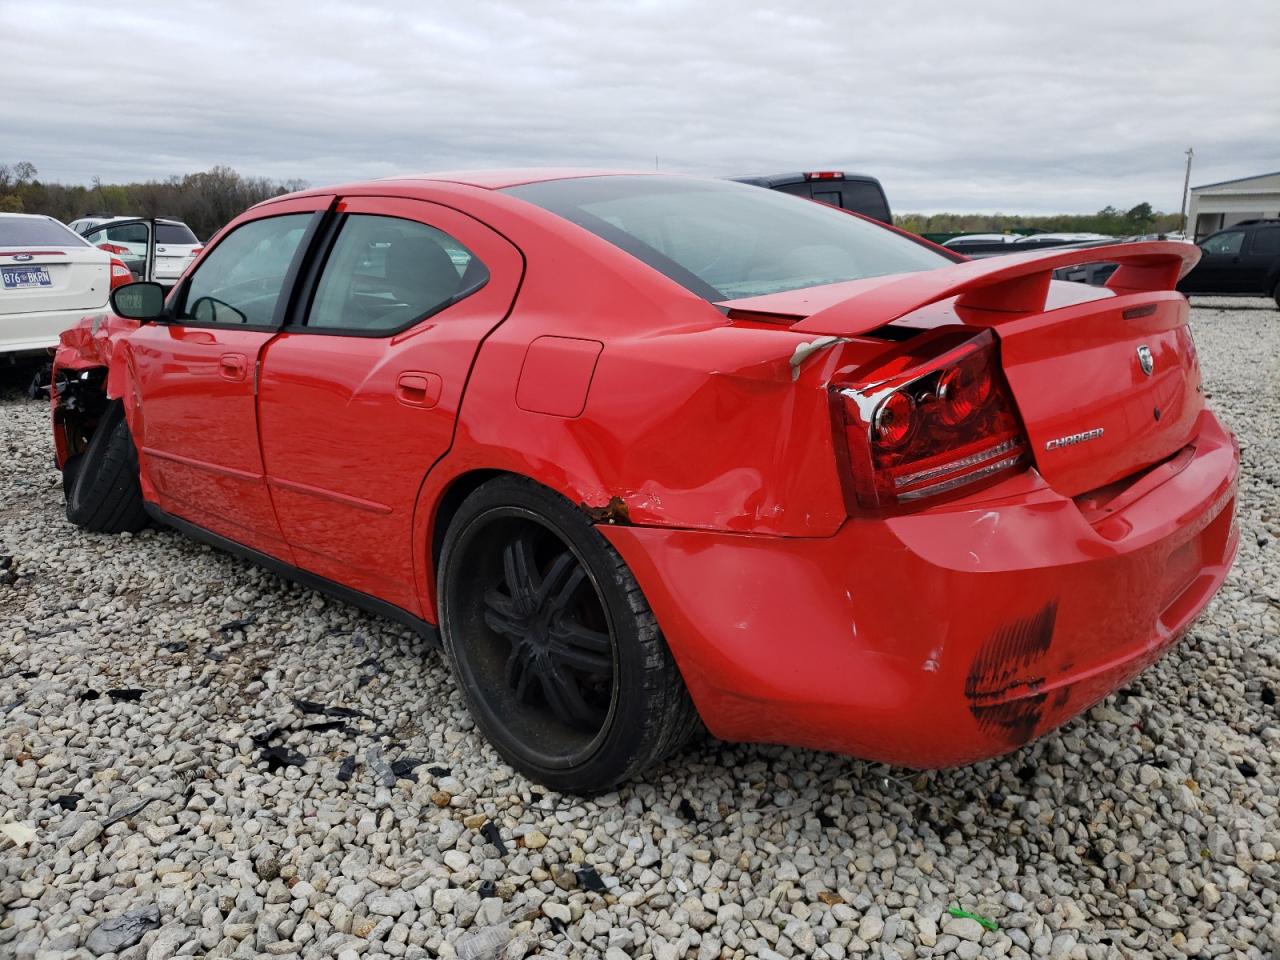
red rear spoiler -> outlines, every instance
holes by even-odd
[[[956,307],[1008,315],[1005,319],[1044,311],[1053,271],[1063,267],[1102,262],[1119,264],[1105,286],[1118,294],[1171,290],[1201,257],[1199,248],[1186,242],[1152,241],[1039,251],[967,261],[929,271],[909,274],[860,293],[813,314],[791,326],[797,332],[853,336],[873,330],[938,301],[956,297]]]

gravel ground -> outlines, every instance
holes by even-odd
[[[44,406],[21,399],[11,374],[0,410],[0,957],[106,956],[123,939],[118,957],[476,957],[489,936],[502,956],[675,957],[1278,957],[1280,688],[1280,316],[1268,301],[1195,301],[1195,331],[1214,407],[1241,436],[1241,555],[1227,585],[1181,647],[1131,685],[1060,731],[1000,761],[924,775],[801,750],[702,743],[646,780],[590,802],[543,792],[509,769],[478,736],[436,650],[383,622],[164,530],[132,538],[83,534],[66,524]],[[998,922],[998,931],[946,913],[953,905]]]

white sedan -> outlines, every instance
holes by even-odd
[[[54,218],[39,215],[0,213],[0,354],[38,352],[57,345],[60,333],[89,312],[107,310],[111,287],[130,282],[130,271],[120,259],[91,245]]]

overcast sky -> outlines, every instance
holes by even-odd
[[[1192,184],[1280,170],[1280,0],[1242,0],[1216,5],[1197,0],[863,2],[580,2],[473,0],[446,3],[196,2],[189,0],[65,3],[43,0],[0,10],[0,163],[31,160],[45,180],[109,182],[168,177],[226,164],[246,174],[327,183],[433,169],[564,164],[668,170],[725,176],[835,167],[880,176],[897,211],[1083,212],[1147,201],[1166,211],[1180,206],[1185,147],[1196,147]]]

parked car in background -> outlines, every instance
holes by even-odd
[[[122,258],[130,268],[137,279],[149,279],[167,286],[172,286],[203,248],[193,232],[181,221],[167,219],[129,218],[115,218],[100,223],[86,230],[83,235],[88,242]],[[151,276],[146,276],[146,264],[152,222],[155,227],[155,259]]]
[[[60,222],[47,216],[0,212],[0,354],[10,355],[43,351],[57,344],[59,334],[89,312],[106,310],[111,289],[133,279],[124,263],[105,251],[93,247]]]
[[[878,179],[870,176],[839,171],[816,171],[808,172],[738,177],[734,180],[814,200],[859,213],[888,224],[892,224],[892,216],[886,195]]]
[[[1255,219],[1241,222],[1211,235],[1200,243],[1201,258],[1196,267],[1179,282],[1178,289],[1187,294],[1200,294],[1272,297],[1280,307],[1280,219]]]
[[[82,235],[95,227],[112,220],[127,219],[122,216],[113,214],[97,213],[71,221],[67,226],[78,234]]]
[[[985,255],[993,255],[1012,251],[1011,245],[1019,238],[1016,234],[976,233],[957,236],[945,241],[941,245],[949,249],[973,258],[980,258]]]
[[[72,523],[108,533],[159,521],[437,636],[479,728],[516,769],[561,791],[604,790],[677,750],[702,722],[719,739],[791,743],[920,768],[962,764],[1010,751],[1077,715],[1152,663],[1182,637],[1224,580],[1236,551],[1237,447],[1206,404],[1183,297],[1169,288],[1200,253],[1188,244],[1128,244],[1097,251],[1120,265],[1110,290],[1050,282],[1050,273],[1095,251],[1047,250],[972,263],[846,212],[721,179],[536,170],[452,173],[307,191],[260,203],[227,226],[166,301],[156,284],[129,284],[113,294],[114,317],[65,332],[52,370],[53,436]]]

